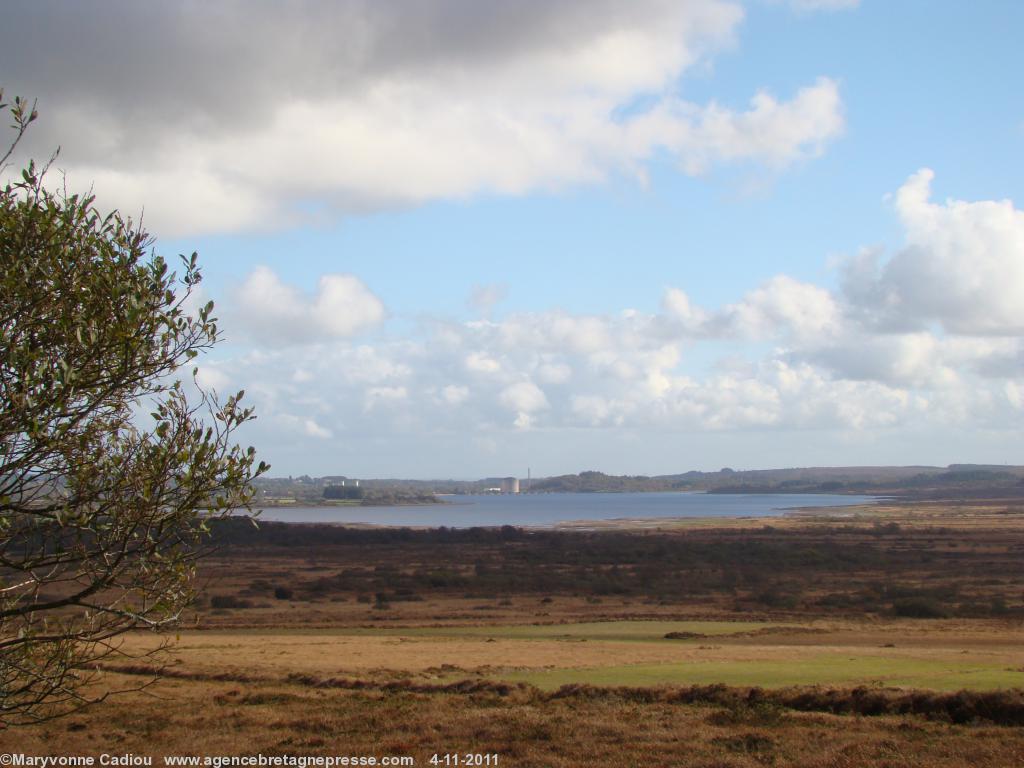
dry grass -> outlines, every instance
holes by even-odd
[[[1024,729],[942,723],[911,716],[864,717],[790,711],[773,705],[698,704],[634,698],[614,692],[544,696],[523,687],[500,692],[482,689],[470,693],[354,690],[281,683],[246,683],[167,679],[143,693],[120,698],[67,720],[20,730],[16,735],[18,751],[42,755],[118,753],[223,755],[228,754],[408,754],[424,766],[434,752],[493,752],[505,766],[808,766],[1012,766],[1024,762]]]
[[[804,530],[818,526],[840,525],[868,530],[880,523],[894,523],[913,529],[940,527],[958,530],[1002,530],[1020,532],[1024,527],[1024,505],[1019,497],[1006,498],[974,499],[970,501],[930,500],[905,500],[833,507],[810,507],[787,510],[775,516],[726,518],[707,517],[630,519],[587,521],[572,521],[556,524],[557,529],[583,531],[613,530],[658,531],[715,530],[758,530],[768,525],[781,530]]]

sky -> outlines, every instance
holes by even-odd
[[[38,100],[39,119],[21,146],[24,155],[45,158],[60,146],[55,171],[70,189],[93,189],[100,207],[141,219],[165,258],[198,251],[204,277],[198,301],[214,300],[224,339],[199,361],[198,385],[226,394],[244,388],[259,417],[238,436],[274,466],[270,474],[429,478],[549,475],[592,469],[613,473],[654,474],[699,470],[867,464],[1024,463],[1024,211],[1024,99],[1019,84],[1024,5],[1014,0],[421,0],[139,3],[129,0],[78,3],[14,0],[0,25],[0,88]]]

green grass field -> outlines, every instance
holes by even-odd
[[[717,684],[771,688],[814,685],[849,687],[859,685],[939,690],[1024,688],[1024,654],[1018,653],[1014,633],[995,635],[999,643],[982,642],[957,632],[909,622],[881,633],[873,626],[863,636],[855,631],[820,628],[808,635],[809,627],[767,622],[622,620],[602,622],[421,627],[349,627],[326,630],[273,630],[273,652],[262,646],[256,655],[277,670],[288,657],[299,667],[330,668],[321,663],[336,656],[342,669],[348,654],[357,653],[366,669],[419,669],[449,665],[463,668],[442,675],[442,679],[458,679],[470,673],[553,689],[569,683],[618,686]],[[220,636],[195,633],[181,649],[186,655],[213,665],[223,663],[215,656],[228,650],[243,655],[254,634],[270,637],[270,630],[242,630],[228,635],[239,639],[237,648]],[[693,638],[665,639],[666,633],[692,633]],[[298,636],[309,638],[297,644],[277,639]],[[411,645],[393,646],[404,639],[416,641]],[[359,641],[346,645],[345,636]]]
[[[549,690],[570,683],[636,686],[706,684],[719,683],[744,686],[781,687],[798,685],[877,686],[942,690],[972,689],[977,690],[1024,687],[1024,666],[1009,663],[1004,655],[966,654],[957,649],[916,652],[903,650],[889,654],[857,648],[825,649],[803,646],[788,647],[784,658],[758,661],[731,655],[730,647],[749,650],[749,645],[737,646],[717,645],[708,660],[688,660],[677,663],[626,664],[611,666],[533,670],[512,670],[497,676],[507,680],[527,682]],[[700,646],[702,639],[668,640],[664,636],[670,632],[694,633],[727,643],[730,637],[785,625],[762,622],[690,621],[612,621],[550,625],[522,625],[369,630],[375,633],[430,638],[482,638],[607,643],[633,642],[656,643],[686,647]],[[765,645],[773,645],[773,636],[764,636]]]
[[[958,662],[953,659],[920,659],[901,657],[855,657],[831,653],[813,653],[790,661],[763,661],[721,660],[672,664],[647,664],[585,669],[560,669],[511,673],[499,676],[506,680],[527,682],[545,689],[553,689],[566,684],[577,683],[618,686],[635,686],[709,684],[720,683],[739,686],[782,687],[800,685],[827,685],[842,686],[873,685],[889,687],[947,690],[971,689],[978,690],[1024,687],[1024,669],[1009,669],[1004,665],[979,663],[977,658]]]

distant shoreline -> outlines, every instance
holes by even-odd
[[[281,509],[314,507],[315,508],[356,508],[379,507],[424,506],[442,505],[452,503],[436,497],[432,500],[408,499],[376,499],[353,501],[315,500],[299,500],[283,502],[275,500],[253,503],[253,508],[266,508]]]

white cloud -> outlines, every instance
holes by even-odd
[[[688,335],[701,333],[708,320],[708,315],[706,311],[694,305],[687,294],[679,288],[671,287],[664,292],[661,304],[662,312],[672,330]]]
[[[506,298],[508,291],[507,285],[503,284],[488,284],[486,285],[476,285],[471,292],[467,302],[470,307],[485,317],[490,315],[495,305],[501,302]]]
[[[317,354],[327,361],[333,370],[334,378],[340,377],[354,384],[378,384],[386,382],[402,381],[412,375],[412,370],[403,359],[407,349],[406,345],[398,344],[385,351],[364,344],[354,348],[345,347],[339,348],[318,349]]]
[[[496,360],[483,354],[474,351],[465,358],[465,368],[473,373],[494,374],[501,371],[501,364]]]
[[[528,381],[523,381],[511,385],[502,390],[499,396],[500,403],[517,414],[514,423],[517,428],[525,429],[533,425],[534,413],[549,407],[549,403],[543,391],[532,382]]]
[[[563,384],[569,381],[572,375],[572,368],[567,364],[563,362],[553,361],[542,362],[537,366],[536,371],[537,378],[543,383],[552,384]]]
[[[384,318],[384,307],[381,301],[357,278],[351,275],[331,274],[320,278],[311,311],[315,323],[331,337],[347,337],[365,328],[378,324]]]
[[[860,4],[860,0],[789,0],[790,6],[796,10],[804,12],[811,11],[823,11],[844,10],[857,8]]]
[[[720,307],[699,307],[681,288],[666,289],[657,313],[628,310],[606,314],[575,314],[564,311],[523,312],[463,322],[436,319],[409,339],[380,336],[358,345],[341,335],[325,334],[321,343],[251,352],[242,358],[202,366],[245,382],[262,416],[255,430],[280,428],[289,435],[318,434],[339,449],[352,435],[381,441],[449,440],[498,446],[499,455],[537,428],[556,441],[597,429],[643,442],[665,434],[716,435],[802,434],[807,430],[825,430],[844,439],[914,433],[1002,433],[1018,424],[1024,401],[1024,338],[1018,327],[1020,214],[1010,202],[930,202],[928,174],[917,174],[896,194],[896,208],[905,229],[905,242],[890,259],[868,250],[845,261],[843,282],[836,291],[779,274]],[[253,293],[284,296],[275,322],[287,326],[301,310],[304,322],[319,323],[312,298],[297,310],[298,293],[265,274]],[[579,446],[596,442],[580,436]]]
[[[736,112],[713,103],[701,108],[685,102],[667,99],[626,127],[636,157],[645,157],[658,148],[666,148],[675,153],[682,168],[689,174],[702,174],[717,162],[759,161],[780,169],[800,160],[820,155],[827,143],[840,135],[845,127],[837,82],[821,77],[815,85],[800,89],[792,100],[782,103],[766,91],[756,93],[747,112]]]
[[[993,356],[1003,359],[1017,350],[1008,340],[996,338],[980,345],[924,332],[909,334],[873,334],[849,325],[829,336],[803,337],[772,319],[774,346],[748,348],[739,332],[731,338],[685,335],[666,340],[664,316],[588,317],[588,324],[600,323],[604,347],[580,346],[556,328],[551,312],[483,323],[452,324],[436,335],[427,334],[416,342],[390,340],[354,347],[345,341],[291,348],[232,362],[233,377],[245,381],[262,418],[253,426],[268,446],[282,441],[272,437],[277,413],[291,414],[303,398],[308,417],[320,426],[329,412],[335,447],[370,436],[383,444],[447,439],[447,435],[485,436],[504,451],[514,435],[535,427],[557,436],[577,430],[628,430],[642,440],[663,432],[712,433],[770,430],[781,433],[807,429],[858,432],[894,429],[955,428],[989,425],[995,430],[1013,422],[1021,401],[1021,367],[1010,371],[1011,376],[980,374],[982,364]],[[690,369],[689,349],[702,344],[715,355],[728,355],[739,345],[732,364],[708,371]],[[311,375],[303,383],[279,375],[280,370],[305,370]],[[373,382],[358,373],[360,359],[371,363]],[[305,432],[304,419],[289,427],[294,434]],[[532,329],[523,344],[522,328]],[[517,330],[506,334],[505,323]],[[708,315],[723,317],[724,309]]]
[[[470,392],[469,388],[465,386],[452,384],[444,387],[441,391],[441,398],[444,403],[451,406],[457,406],[464,402],[468,399]]]
[[[305,419],[303,422],[303,427],[304,431],[307,436],[319,439],[329,439],[333,436],[330,430],[323,427],[313,420],[311,419]]]
[[[570,399],[570,406],[573,414],[581,419],[583,424],[590,426],[601,426],[611,421],[620,421],[624,415],[624,410],[621,404],[614,403],[600,395],[572,395]]]
[[[1004,387],[1005,397],[1015,410],[1024,410],[1024,387],[1014,382],[1007,382]]]
[[[305,295],[296,288],[283,282],[270,268],[260,266],[256,268],[240,285],[234,298],[234,306],[242,327],[254,338],[265,343],[304,343],[324,339],[348,337],[379,324],[385,317],[384,305],[357,277],[343,274],[328,274],[321,277],[312,296]]]
[[[753,338],[772,338],[781,333],[794,335],[799,339],[819,338],[836,332],[841,322],[840,308],[830,292],[817,286],[795,280],[785,275],[778,275],[748,294],[742,301],[728,306],[716,317],[709,320],[708,326],[720,334]]]
[[[201,388],[209,390],[214,390],[220,393],[225,391],[230,381],[230,379],[226,372],[214,365],[206,364],[197,367],[196,377],[196,381]]]
[[[364,401],[364,410],[370,411],[382,406],[386,408],[407,401],[409,394],[405,386],[379,386],[366,389]]]
[[[820,346],[813,350],[804,350],[802,356],[822,365],[844,379],[887,382],[901,385],[937,387],[957,382],[955,370],[943,364],[940,354],[941,341],[927,332],[873,337],[853,334],[832,344]]]
[[[288,436],[297,436],[301,439],[310,438],[317,440],[331,440],[334,436],[333,432],[320,424],[314,418],[297,416],[289,412],[272,410],[270,414],[264,412],[264,416],[269,415],[271,421],[280,426]]]
[[[73,188],[94,185],[101,202],[134,214],[144,202],[148,227],[162,237],[290,226],[332,215],[490,193],[514,195],[604,181],[620,173],[642,175],[651,157],[667,151],[689,173],[704,172],[719,162],[755,162],[777,169],[816,155],[843,130],[842,105],[835,82],[822,78],[784,101],[759,91],[746,111],[717,103],[693,104],[673,95],[689,70],[733,42],[744,9],[732,0],[637,0],[626,5],[610,0],[551,0],[545,3],[467,4],[458,0],[429,0],[412,6],[344,0],[283,7],[238,5],[213,15],[186,4],[121,4],[117,35],[84,13],[51,14],[22,7],[0,33],[11,79],[40,97],[44,127],[49,113],[61,132],[35,131],[32,140],[43,154],[62,142],[62,164]],[[52,43],[46,63],[24,52],[19,28],[32,28]],[[134,84],[146,81],[146,110],[139,109]],[[146,39],[146,49],[124,44],[124,39]],[[176,61],[173,74],[154,61]],[[637,112],[641,98],[652,105]]]
[[[1010,200],[970,202],[949,199],[941,205],[930,201],[930,187],[934,174],[930,169],[923,169],[909,178],[895,195],[895,208],[905,231],[906,245],[884,263],[877,251],[865,251],[849,261],[845,268],[844,295],[866,323],[882,330],[916,330],[937,322],[946,332],[955,334],[1019,336],[1024,333],[1024,214]]]

